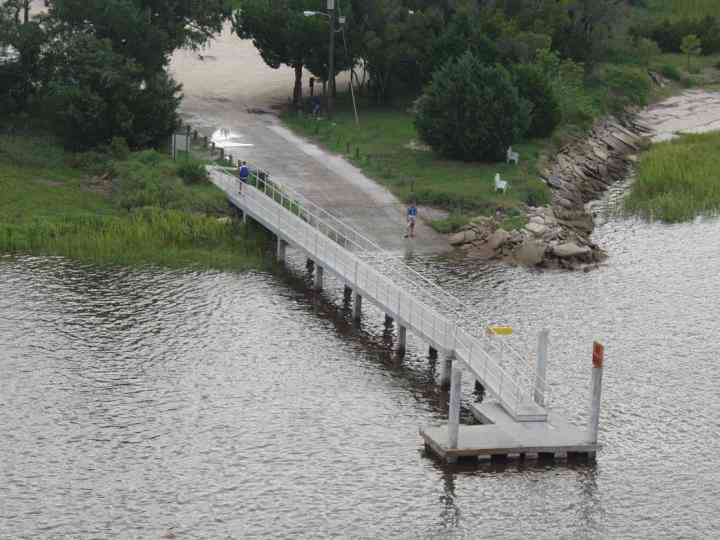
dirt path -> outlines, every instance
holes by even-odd
[[[446,239],[420,220],[415,240],[403,239],[405,223],[404,205],[386,189],[367,177],[359,170],[341,157],[330,153],[296,136],[281,125],[272,108],[286,103],[292,89],[293,73],[289,68],[272,69],[266,66],[250,41],[241,41],[227,29],[206,49],[198,52],[178,51],[172,59],[171,70],[178,81],[182,83],[184,95],[182,114],[192,126],[209,136],[235,158],[246,160],[268,170],[273,178],[293,188],[305,197],[341,218],[388,251],[397,253],[420,252],[441,252],[450,249]]]

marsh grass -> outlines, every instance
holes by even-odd
[[[690,221],[699,215],[716,216],[720,211],[720,132],[700,135],[687,135],[675,140],[655,145],[641,157],[636,179],[629,194],[625,200],[625,210],[648,219],[671,223]]]
[[[152,150],[130,154],[127,160],[115,161],[103,156],[78,156],[64,153],[53,140],[43,136],[0,136],[0,251],[66,256],[78,260],[107,264],[182,266],[241,270],[264,265],[268,236],[259,228],[246,226],[228,218],[229,208],[225,195],[208,182],[185,183],[178,176],[178,164]]]

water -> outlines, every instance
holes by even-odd
[[[301,258],[291,258],[293,272],[281,275],[102,269],[46,258],[2,258],[0,271],[0,538],[158,538],[172,530],[177,538],[487,538],[710,538],[718,526],[720,411],[717,362],[720,222],[700,220],[690,225],[646,225],[605,213],[595,237],[612,253],[608,264],[590,273],[548,272],[412,256],[410,262],[476,307],[477,319],[508,322],[517,330],[514,339],[530,346],[538,329],[551,327],[549,378],[555,403],[579,423],[585,420],[592,339],[604,341],[607,357],[600,439],[604,446],[596,464],[446,466],[423,454],[418,426],[444,422],[447,396],[436,388],[424,345],[410,338],[408,357],[401,362],[390,353],[391,337],[383,333],[381,313],[367,309],[363,329],[353,330],[339,284],[331,281],[319,303],[306,290]]]

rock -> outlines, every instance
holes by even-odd
[[[533,223],[541,225],[545,225],[545,221],[543,217],[542,217],[538,215],[531,217],[529,220],[530,223]]]
[[[221,218],[217,218],[217,222],[223,224],[230,224],[231,222],[231,218],[229,217],[219,217]]]
[[[449,241],[451,245],[456,246],[460,245],[464,243],[465,243],[465,231],[462,231],[451,235]]]
[[[498,229],[487,240],[486,244],[491,250],[496,250],[502,246],[511,239],[511,234],[507,231],[503,229]]]
[[[536,240],[526,239],[516,251],[514,255],[519,264],[527,266],[534,266],[542,262],[546,251],[546,246]]]
[[[472,242],[477,239],[477,233],[473,230],[465,230],[452,235],[451,234],[450,241],[451,245],[455,246]]]
[[[575,257],[586,257],[591,255],[592,251],[590,247],[586,246],[581,246],[572,242],[560,244],[553,247],[552,251],[554,255],[561,259]]]
[[[525,227],[525,229],[534,235],[539,237],[543,235],[548,229],[544,225],[533,222],[529,222]]]

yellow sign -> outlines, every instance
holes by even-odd
[[[499,326],[493,325],[488,327],[488,331],[493,334],[498,335],[511,335],[513,332],[512,327],[508,326]]]

